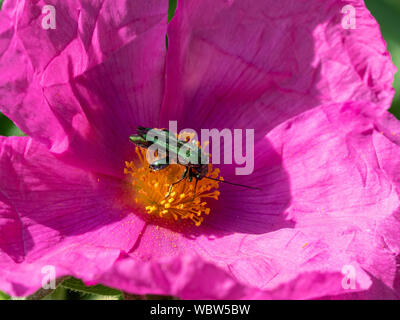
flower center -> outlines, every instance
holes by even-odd
[[[190,219],[196,226],[200,226],[204,219],[204,216],[210,214],[210,209],[207,205],[207,199],[218,199],[220,192],[216,190],[219,185],[218,181],[203,178],[197,182],[196,191],[195,188],[195,178],[191,183],[187,178],[173,186],[172,190],[169,195],[170,185],[181,178],[186,166],[175,164],[170,164],[164,169],[157,171],[150,170],[146,157],[146,149],[136,147],[136,152],[138,156],[138,161],[125,162],[125,166],[124,172],[129,178],[129,185],[131,188],[135,203],[145,210],[147,214],[176,221]],[[219,175],[219,169],[212,169],[212,165],[208,164],[209,168],[207,176],[217,179]]]

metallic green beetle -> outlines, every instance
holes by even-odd
[[[208,157],[201,148],[195,145],[179,139],[174,135],[170,133],[167,129],[157,129],[138,126],[136,134],[130,136],[129,139],[137,146],[148,149],[154,144],[161,153],[166,155],[164,158],[156,160],[149,164],[149,168],[154,171],[158,171],[167,168],[171,163],[170,161],[173,157],[177,163],[186,167],[181,178],[170,185],[166,198],[171,194],[173,186],[188,178],[189,182],[192,182],[195,177],[195,185],[193,197],[194,198],[198,181],[204,178],[247,188],[259,190],[260,189],[213,178],[205,176],[208,174]],[[158,137],[164,137],[161,139]]]

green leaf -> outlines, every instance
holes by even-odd
[[[24,134],[18,127],[14,125],[12,121],[2,114],[0,112],[0,136],[24,136]]]
[[[168,17],[168,21],[170,21],[173,17],[175,13],[177,5],[177,0],[169,0],[169,6]]]
[[[98,295],[111,297],[109,296],[115,296],[122,297],[122,292],[118,290],[101,285],[89,286],[85,286],[83,282],[81,280],[73,278],[69,278],[62,283],[62,286],[70,290],[75,291],[81,292],[81,293]]]
[[[400,0],[365,0],[366,5],[378,22],[383,36],[387,43],[387,47],[393,61],[400,71]],[[395,76],[394,86],[396,93],[393,104],[390,111],[400,119],[400,72],[397,72]]]
[[[177,5],[177,0],[169,0],[168,18],[168,22],[172,19],[175,14],[176,9]],[[165,36],[166,42],[166,48],[168,51],[168,37],[167,35]]]
[[[6,294],[0,291],[0,300],[10,300],[10,296],[9,296]],[[0,0],[0,4],[1,4],[1,0]]]
[[[57,288],[48,295],[43,298],[43,300],[64,300],[66,299],[66,295],[67,289],[62,286],[63,285],[58,285]]]

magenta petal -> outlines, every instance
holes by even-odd
[[[387,227],[389,219],[394,219],[400,205],[399,192],[399,174],[389,159],[396,159],[400,147],[395,144],[378,129],[382,116],[373,117],[375,106],[367,103],[347,103],[342,105],[324,106],[304,114],[274,129],[268,137],[277,150],[281,150],[282,162],[290,178],[292,201],[286,213],[288,218],[295,223],[295,227],[330,244],[341,252],[347,252],[365,270],[389,288],[394,289],[396,274],[396,255],[400,253],[393,239],[399,233],[400,229],[398,222],[391,224],[391,231]]]
[[[343,276],[341,272],[342,260],[329,255],[327,248],[315,242],[308,247],[304,245],[305,237],[295,230],[289,230],[262,236],[244,236],[238,234],[220,239],[199,239],[194,246],[186,240],[179,241],[176,235],[166,235],[163,229],[148,228],[143,239],[143,247],[134,251],[131,256],[118,260],[112,269],[96,281],[133,293],[174,295],[184,299],[308,299],[347,292],[342,286]],[[358,275],[353,292],[368,289],[371,284],[368,276],[354,263]],[[144,247],[153,252],[153,258],[142,256]],[[194,254],[195,251],[202,252],[201,256]]]
[[[142,222],[134,218],[129,212],[119,207],[120,183],[105,176],[95,175],[66,165],[56,159],[41,145],[26,137],[16,138],[2,138],[0,140],[0,289],[14,295],[26,295],[38,289],[41,284],[42,268],[47,265],[55,266],[57,276],[70,274],[88,281],[110,267],[122,252],[128,252],[134,244],[143,226]]]
[[[187,0],[179,1],[176,15],[168,26],[169,46],[167,57],[167,79],[166,96],[163,107],[162,120],[178,119],[183,127],[198,128],[255,128],[259,138],[278,124],[310,108],[326,103],[354,100],[368,100],[379,104],[383,111],[389,108],[394,92],[392,85],[395,68],[387,52],[377,24],[361,0],[351,1],[356,11],[357,25],[355,30],[342,28],[343,15],[342,10],[346,3],[341,0],[320,1],[316,0],[299,1],[247,0],[209,0],[205,1]]]
[[[320,106],[288,121],[271,131],[265,138],[270,148],[257,150],[258,168],[271,164],[270,170],[262,170],[253,177],[257,186],[272,186],[276,192],[271,192],[268,201],[255,201],[254,192],[235,192],[229,188],[221,188],[225,202],[217,203],[201,227],[177,232],[151,224],[147,225],[135,247],[130,253],[133,262],[123,262],[124,266],[131,264],[135,266],[121,271],[121,287],[130,292],[177,294],[187,298],[205,298],[204,293],[200,290],[198,296],[183,289],[200,277],[199,286],[208,281],[200,275],[186,277],[183,266],[173,270],[178,274],[161,276],[159,269],[165,262],[180,265],[188,252],[198,254],[199,264],[213,264],[227,274],[224,279],[234,278],[242,289],[234,292],[209,289],[208,294],[215,298],[221,295],[225,298],[250,297],[276,297],[297,299],[331,297],[339,297],[350,293],[361,292],[363,297],[371,297],[382,291],[389,296],[396,296],[398,276],[396,257],[399,253],[398,236],[400,229],[398,210],[400,203],[398,191],[399,184],[398,171],[390,165],[389,157],[397,155],[399,146],[377,129],[383,117],[374,104],[352,102],[341,104]],[[276,206],[282,196],[278,189],[279,175],[287,186],[290,198],[280,212]],[[355,271],[354,286],[347,287],[343,283],[346,270],[350,269]],[[184,284],[178,290],[172,286],[179,273]],[[143,276],[134,275],[127,281],[128,275],[135,268],[134,274],[144,272],[146,280],[142,282]],[[275,174],[280,165],[285,175]],[[391,129],[395,132],[400,126],[393,123]],[[114,278],[111,283],[117,284],[119,280]],[[274,210],[279,212],[274,216]]]
[[[271,144],[268,139],[262,139],[255,145],[254,164],[254,171],[248,175],[235,175],[235,170],[240,166],[225,164],[218,166],[221,170],[223,178],[228,182],[239,183],[253,187],[259,188],[260,190],[249,189],[221,183],[219,189],[221,193],[218,200],[212,202],[213,211],[217,214],[212,214],[205,220],[205,224],[210,227],[228,232],[236,232],[243,233],[260,234],[273,231],[279,229],[293,227],[295,223],[286,217],[285,213],[290,204],[291,200],[290,180],[287,172],[282,163],[282,157]]]
[[[5,2],[5,12],[1,11],[0,42],[0,102],[2,109],[24,132],[46,144],[59,158],[82,167],[117,176],[122,175],[123,161],[129,158],[129,136],[137,125],[157,126],[163,93],[166,25],[167,19],[168,1],[150,0],[144,5],[142,1],[91,1],[52,1],[57,13],[57,29],[43,30],[41,23],[44,16],[41,11],[46,2],[21,1],[14,12]]]
[[[167,1],[85,1],[52,1],[57,11],[58,28],[44,31],[41,25],[43,1],[6,2],[0,17],[0,103],[3,109],[31,138],[0,138],[0,289],[15,295],[26,295],[38,289],[43,278],[43,267],[54,266],[57,276],[72,275],[89,284],[102,283],[133,293],[171,294],[184,298],[253,298],[314,299],[324,297],[340,298],[357,294],[366,298],[384,292],[385,296],[397,296],[399,285],[399,163],[391,157],[400,158],[399,123],[385,114],[393,95],[392,82],[394,70],[377,25],[361,1],[317,0],[283,2],[234,0],[180,1],[176,16],[170,25],[165,98],[163,94]],[[136,125],[156,126],[171,119],[180,121],[180,126],[201,127],[255,128],[257,136],[255,173],[246,180],[263,191],[240,191],[231,186],[221,185],[221,197],[202,226],[176,231],[144,221],[119,205],[122,182],[109,176],[121,177],[123,160],[130,160],[128,136]],[[344,3],[354,4],[357,15],[357,29],[345,29],[342,25]],[[349,289],[343,283],[343,270],[349,267],[355,271],[354,285]],[[227,166],[221,166],[225,178],[236,178]]]
[[[246,295],[246,288],[242,286],[231,276],[216,266],[201,259],[197,256],[193,254],[188,253],[178,256],[165,256],[153,262],[148,262],[132,257],[126,257],[117,261],[113,268],[108,272],[102,275],[97,281],[112,287],[119,288],[125,292],[137,294],[150,294],[171,295],[186,299],[222,299],[226,298],[235,299],[239,299]]]

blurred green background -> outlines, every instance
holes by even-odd
[[[392,58],[398,69],[400,69],[400,0],[364,0],[367,6],[380,24],[382,33],[387,43],[388,49],[391,54]],[[121,296],[100,296],[88,293],[84,293],[69,289],[64,286],[60,286],[49,296],[45,299],[121,299]],[[0,113],[0,135],[7,136],[24,135],[7,117]],[[398,72],[395,78],[394,86],[396,90],[396,95],[390,111],[400,119],[400,73]],[[170,9],[169,18],[171,18],[176,7],[176,0],[170,0]],[[5,299],[9,299],[9,297],[0,292],[0,300]],[[0,0],[0,8],[3,1],[4,0]]]
[[[377,20],[381,28],[381,31],[387,43],[387,46],[393,61],[400,71],[400,0],[365,0],[365,2],[372,14]],[[394,86],[396,93],[392,106],[390,110],[400,120],[400,72],[397,72],[395,76]]]
[[[400,0],[364,0],[367,6],[380,24],[382,33],[387,43],[388,49],[396,66],[400,69]],[[8,136],[23,135],[23,133],[6,117],[0,113],[0,135]],[[400,119],[400,73],[398,72],[395,78],[394,86],[396,90],[396,95],[391,108],[390,111]],[[171,9],[174,9],[176,5],[176,0],[171,0]],[[170,11],[170,18],[173,14],[173,10]],[[4,0],[0,0],[0,7],[2,2]]]

